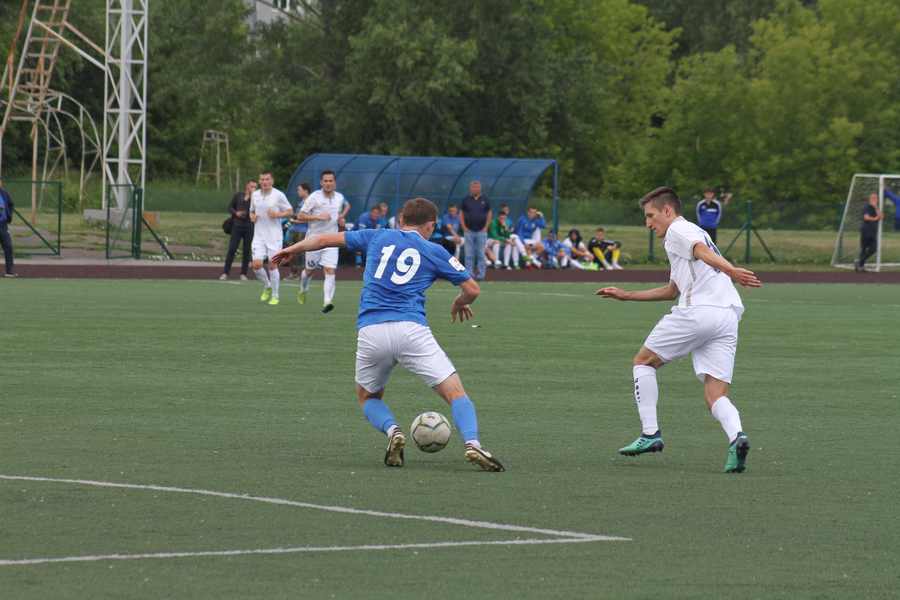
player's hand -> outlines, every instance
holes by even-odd
[[[270,258],[270,262],[277,266],[290,262],[292,255],[293,254],[287,250],[289,249],[282,249]]]
[[[627,300],[628,292],[617,287],[606,287],[597,290],[595,294],[600,296],[606,298],[616,299],[622,301]]]
[[[455,301],[451,308],[451,322],[453,323],[457,322],[457,317],[460,323],[473,318],[473,312],[469,304],[458,305]]]
[[[752,271],[738,267],[735,267],[734,271],[731,276],[734,281],[745,287],[752,287],[757,288],[762,286],[762,283],[756,275]]]

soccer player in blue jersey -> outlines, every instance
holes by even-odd
[[[391,371],[397,363],[419,376],[450,405],[453,419],[465,445],[465,459],[487,471],[504,471],[503,465],[480,445],[476,410],[464,389],[456,369],[435,339],[427,323],[425,311],[425,291],[438,279],[445,279],[460,287],[460,292],[451,305],[451,320],[462,322],[472,317],[471,303],[479,296],[480,288],[462,264],[439,245],[428,241],[436,225],[438,208],[427,199],[417,198],[404,203],[400,215],[400,229],[374,229],[324,234],[297,243],[276,254],[273,260],[276,265],[289,261],[293,254],[333,247],[345,247],[351,251],[363,250],[366,254],[366,264],[357,323],[356,386],[358,400],[367,419],[374,427],[389,436],[384,461],[387,466],[403,467],[405,438],[383,396]]]

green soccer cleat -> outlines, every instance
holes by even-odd
[[[725,473],[743,473],[746,469],[746,459],[751,447],[747,436],[744,432],[739,432],[736,438],[729,446],[728,452],[724,469]]]
[[[297,296],[297,302],[303,306],[306,302],[307,293],[304,291],[298,291]]]
[[[268,301],[268,305],[273,306],[275,306],[279,304],[279,298],[274,296]]]
[[[643,434],[630,444],[618,450],[619,454],[627,456],[636,456],[645,453],[662,452],[664,448],[664,443],[659,431],[651,436],[647,436]]]
[[[272,289],[270,288],[264,288],[264,289],[260,297],[260,301],[262,302],[266,302],[270,300],[272,296]]]

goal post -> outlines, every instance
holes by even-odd
[[[833,267],[854,269],[860,254],[861,230],[865,208],[872,194],[877,195],[878,209],[885,218],[877,222],[877,242],[875,254],[867,260],[866,268],[877,272],[886,267],[900,267],[900,231],[895,231],[894,223],[900,221],[890,218],[900,210],[900,174],[855,174],[851,180],[836,240],[831,263]],[[886,213],[885,208],[894,207]]]

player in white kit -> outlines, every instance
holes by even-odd
[[[643,291],[626,291],[616,287],[605,287],[596,292],[603,297],[630,301],[679,300],[677,305],[657,323],[633,360],[634,392],[643,431],[634,442],[620,449],[619,454],[631,456],[662,451],[664,446],[657,420],[658,389],[656,370],[671,361],[691,353],[695,374],[705,385],[705,399],[713,417],[719,421],[730,442],[724,472],[744,472],[750,443],[742,427],[739,413],[727,396],[732,379],[739,324],[744,306],[732,280],[746,287],[761,287],[761,282],[753,272],[733,265],[722,256],[705,231],[681,217],[681,202],[672,188],[660,187],[647,194],[640,202],[645,215],[646,226],[662,238],[671,268],[670,282],[665,286]]]
[[[343,195],[335,191],[336,185],[335,173],[330,170],[323,170],[320,177],[320,189],[310,194],[304,202],[295,220],[308,222],[309,226],[306,239],[310,239],[323,234],[337,233],[339,220],[345,201]],[[329,247],[314,251],[308,251],[305,256],[306,265],[301,275],[301,282],[297,300],[304,305],[305,303],[313,272],[320,267],[324,270],[324,299],[322,312],[327,313],[334,309],[333,299],[335,291],[335,270],[338,263],[339,251],[337,247]]]
[[[254,225],[254,232],[251,246],[252,252],[252,267],[258,279],[265,285],[260,300],[276,306],[279,302],[280,274],[277,266],[271,262],[272,257],[282,249],[283,237],[281,218],[292,215],[292,207],[283,193],[273,187],[274,180],[271,172],[265,172],[260,175],[260,188],[251,194],[250,218]],[[263,262],[267,257],[270,261],[268,273],[263,267]]]

